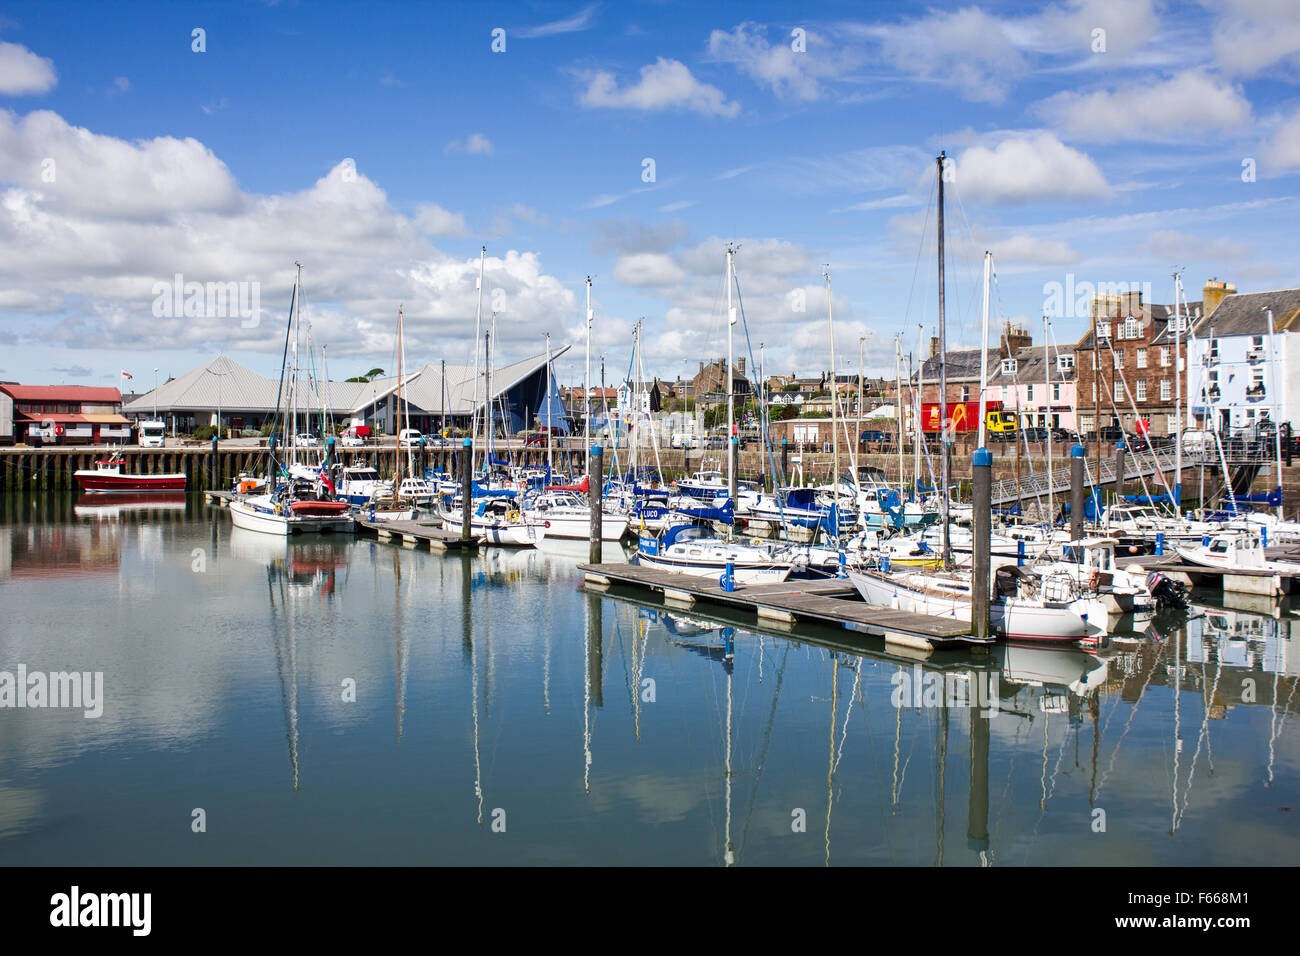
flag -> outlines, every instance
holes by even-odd
[[[127,379],[133,379],[133,375],[126,370],[122,370],[120,374],[123,377]]]

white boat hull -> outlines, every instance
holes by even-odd
[[[332,516],[308,517],[275,513],[249,500],[233,499],[228,509],[235,526],[246,530],[282,536],[304,533],[348,532],[353,530],[353,519],[349,516]]]

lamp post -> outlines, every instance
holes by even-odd
[[[216,372],[209,368],[204,368],[205,373],[218,377],[218,399],[216,429],[216,437],[220,440],[221,433],[222,411],[222,379],[231,374],[229,371],[223,372]]]
[[[157,404],[158,374],[159,369],[156,367],[153,369],[155,377],[155,386],[153,392],[154,403],[153,404],[153,417],[154,421],[158,421]]]

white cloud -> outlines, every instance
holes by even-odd
[[[1081,257],[1065,240],[1029,235],[1016,235],[1005,239],[997,240],[989,244],[989,249],[993,254],[995,263],[1001,265],[1057,265],[1078,262]]]
[[[417,207],[415,222],[418,229],[424,234],[431,237],[463,237],[470,234],[463,213],[453,213],[434,203],[424,203]]]
[[[231,210],[240,202],[239,191],[227,166],[196,139],[165,137],[129,142],[70,125],[57,113],[36,110],[20,119],[11,111],[0,111],[0,181],[26,187],[38,196],[40,208],[71,210],[110,218],[147,219],[198,211]]]
[[[43,93],[53,88],[57,80],[52,60],[36,55],[25,47],[14,43],[0,42],[0,94],[13,96]]]
[[[996,204],[1049,199],[1079,200],[1106,197],[1112,192],[1099,168],[1086,154],[1065,145],[1052,134],[1044,132],[1033,136],[1006,138],[993,148],[973,146],[965,150],[955,161],[955,180],[959,194],[965,199]]]
[[[587,86],[579,95],[579,104],[591,108],[615,108],[654,111],[669,109],[684,109],[707,115],[734,117],[739,113],[740,103],[729,101],[721,90],[696,79],[685,65],[677,60],[660,57],[655,62],[641,68],[639,80],[620,89],[617,79],[608,71],[598,71],[585,77]]]
[[[1242,259],[1253,255],[1255,249],[1251,244],[1224,238],[1206,238],[1171,230],[1157,230],[1149,234],[1145,245],[1148,252],[1155,257],[1170,262],[1185,262],[1196,260]]]
[[[1298,109],[1277,128],[1265,146],[1264,153],[1264,162],[1282,170],[1292,170],[1300,168],[1300,109]],[[1269,170],[1265,168],[1262,172],[1266,174]]]
[[[454,153],[461,152],[480,155],[491,155],[494,151],[494,146],[488,137],[480,133],[472,133],[463,140],[453,140],[444,147],[444,153]]]
[[[225,165],[198,141],[167,138],[129,142],[70,126],[54,113],[37,112],[20,119],[0,110],[0,183],[0,265],[0,312],[21,340],[49,347],[255,351],[279,354],[295,258],[305,263],[306,307],[317,341],[330,344],[330,355],[390,356],[398,303],[406,304],[408,360],[466,359],[471,355],[479,257],[451,256],[430,244],[426,235],[465,232],[463,217],[427,202],[410,218],[394,209],[383,190],[350,161],[343,161],[302,191],[264,195],[241,191]],[[541,351],[541,329],[554,328],[577,312],[574,291],[543,271],[539,255],[527,250],[501,249],[487,259],[485,289],[502,293],[498,332],[503,362]],[[156,318],[152,313],[154,283],[170,283],[176,273],[196,282],[258,282],[262,313],[260,325],[245,329],[235,317]],[[56,158],[54,181],[41,181],[42,157]]]
[[[1219,16],[1210,33],[1216,64],[1230,75],[1253,76],[1269,71],[1276,74],[1278,64],[1289,67],[1293,75],[1300,66],[1300,6],[1290,0],[1216,0]]]
[[[583,31],[591,27],[598,4],[591,4],[572,16],[529,28],[516,29],[512,31],[514,36],[527,39],[540,38]]]
[[[1102,143],[1120,140],[1174,140],[1187,138],[1190,128],[1201,134],[1207,131],[1234,132],[1249,128],[1252,122],[1251,106],[1240,87],[1198,71],[1185,71],[1161,82],[1134,83],[1115,90],[1086,93],[1061,92],[1037,104],[1034,109],[1073,139]]]
[[[805,50],[797,53],[793,48],[793,41],[788,31],[771,44],[767,40],[767,27],[747,21],[729,31],[715,30],[710,34],[708,47],[710,55],[716,60],[734,65],[761,86],[768,88],[779,97],[809,101],[819,99],[825,92],[819,81],[839,77],[854,65],[858,58],[846,49],[835,50],[818,34],[805,30]]]
[[[673,285],[681,281],[685,275],[684,270],[668,255],[657,253],[640,253],[620,257],[615,264],[613,275],[615,281],[625,285],[641,287],[665,287]]]

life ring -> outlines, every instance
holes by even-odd
[[[64,429],[62,425],[56,425],[54,431],[56,435],[61,435],[64,433]]]
[[[507,521],[511,524],[518,524],[521,520],[521,513],[517,510],[512,510],[507,513]]]
[[[502,486],[506,489],[513,489],[514,485],[513,481],[509,480],[505,480]]]

